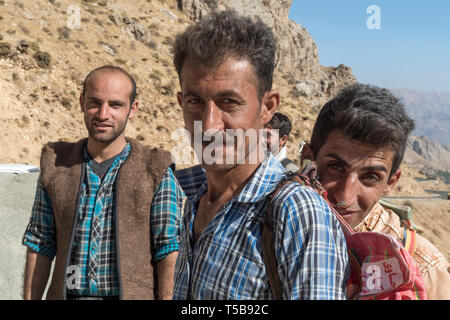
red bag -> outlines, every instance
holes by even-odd
[[[423,281],[418,268],[411,256],[402,245],[399,241],[390,235],[374,232],[356,232],[347,237],[346,240],[351,268],[351,273],[350,278],[347,284],[347,289],[354,292],[354,296],[348,298],[358,298],[364,300],[370,299],[377,300],[426,300],[426,293]]]
[[[410,254],[414,250],[415,231],[407,229],[405,236],[407,250],[401,242],[390,235],[376,232],[355,232],[333,207],[328,201],[326,191],[317,179],[317,167],[313,162],[307,161],[300,172],[289,175],[287,180],[280,184],[271,196],[272,200],[285,184],[295,182],[311,188],[321,195],[338,218],[345,236],[351,268],[351,273],[347,285],[347,299],[376,300],[427,300],[425,287],[419,269]],[[271,205],[269,205],[263,230],[263,253],[270,284],[276,299],[282,299],[282,294],[280,280],[277,271],[272,230]]]

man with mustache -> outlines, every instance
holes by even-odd
[[[136,84],[132,76],[122,69],[114,66],[104,66],[91,71],[84,81],[79,101],[89,137],[75,143],[61,142],[49,143],[43,147],[41,158],[41,173],[38,181],[35,200],[29,224],[23,238],[23,245],[28,246],[24,282],[24,299],[41,299],[48,280],[52,260],[56,257],[52,279],[46,299],[98,300],[121,299],[153,299],[157,288],[150,247],[150,207],[154,192],[170,162],[170,153],[156,149],[150,150],[124,134],[128,120],[134,117],[138,109],[136,97]]]
[[[270,196],[287,174],[284,168],[270,153],[261,152],[262,144],[258,133],[272,117],[279,104],[280,94],[272,88],[276,43],[271,30],[258,19],[244,18],[229,10],[205,17],[176,37],[174,63],[179,77],[181,89],[177,96],[184,118],[185,126],[191,136],[194,149],[202,165],[177,171],[175,175],[187,197],[180,237],[180,246],[175,272],[174,299],[271,299],[275,297],[270,287],[262,247],[262,234],[265,214],[271,204],[276,259],[279,263],[278,273],[283,284],[282,299],[345,299],[345,287],[348,274],[348,258],[343,234],[338,221],[322,198],[310,189],[294,184],[284,187],[272,201]],[[209,136],[213,136],[219,140],[216,144]],[[202,137],[196,145],[196,134]]]
[[[372,231],[390,234],[401,241],[405,240],[405,229],[415,228],[400,219],[381,198],[389,193],[400,179],[401,173],[400,168],[408,136],[414,127],[414,121],[408,117],[402,104],[388,90],[368,85],[356,84],[343,89],[336,97],[325,104],[317,117],[310,142],[303,147],[302,159],[314,160],[317,164],[319,178],[328,194],[328,199],[356,232]],[[425,286],[428,299],[450,299],[450,266],[443,255],[427,240],[420,235],[416,235],[416,244],[412,255],[420,270]]]

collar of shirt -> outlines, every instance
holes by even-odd
[[[119,155],[117,155],[115,160],[111,166],[112,167],[114,167],[117,163],[118,161],[122,161],[126,160],[130,152],[131,148],[131,146],[129,142],[128,141],[126,145],[123,149]],[[87,146],[86,146],[83,151],[84,155],[84,160],[87,164],[90,167],[92,163],[94,160],[88,152],[87,150]]]
[[[227,203],[233,200],[240,203],[255,203],[259,201],[275,190],[280,180],[286,176],[286,172],[284,168],[275,158],[272,154],[268,153],[268,155],[255,172],[250,180],[235,198],[229,200]],[[193,195],[192,200],[195,204],[201,197],[207,189],[206,173],[204,169],[198,166],[194,167],[196,172],[190,171],[189,173],[196,177],[197,181],[191,180],[190,185],[182,182],[182,180],[187,178],[187,175],[177,175],[177,178],[181,180],[180,183],[187,195]],[[193,188],[198,190],[189,190],[189,188]]]
[[[222,207],[212,220],[211,220],[203,231],[201,238],[216,229],[222,222],[226,216],[233,215],[238,211],[244,220],[248,221],[255,218],[258,220],[263,219],[259,216],[263,213],[257,208],[250,210],[250,206],[260,206],[256,203],[263,199],[276,189],[280,180],[285,177],[286,172],[283,166],[269,153],[266,158],[255,172],[250,180],[238,195],[224,203]],[[184,178],[189,180],[191,187],[196,188],[196,193],[192,190],[184,190],[185,192],[194,195],[187,200],[185,211],[185,223],[188,229],[190,247],[187,254],[191,255],[193,246],[193,232],[194,220],[197,213],[197,209],[201,196],[206,192],[207,188],[206,172],[201,166],[193,167],[194,171],[189,172],[198,179],[204,179],[195,181],[188,175],[184,175]],[[180,186],[186,185],[186,181],[180,180]]]
[[[287,157],[287,150],[285,146],[283,146],[281,150],[275,155],[275,159],[281,162],[281,161]]]

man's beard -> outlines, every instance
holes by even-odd
[[[99,132],[94,129],[94,125],[92,124],[92,120],[91,125],[88,129],[89,137],[90,137],[95,141],[105,144],[107,144],[111,143],[117,139],[124,131],[126,127],[127,122],[125,122],[122,126],[117,128],[111,127],[111,128],[110,132]]]

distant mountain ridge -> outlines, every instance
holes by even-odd
[[[418,137],[416,136],[411,136],[408,138],[407,147],[405,153],[405,162],[411,164],[427,167],[438,170],[445,170],[450,171],[450,148],[423,136]]]
[[[408,89],[390,89],[406,106],[408,114],[415,120],[416,126],[413,134],[417,136],[424,136],[443,145],[447,150],[450,149],[450,93],[441,91],[421,92]]]

